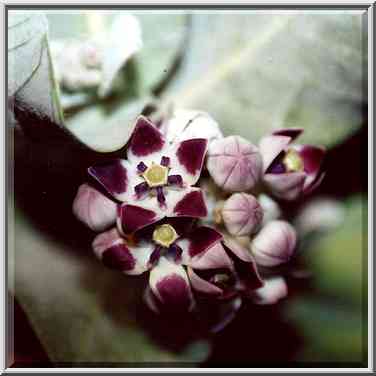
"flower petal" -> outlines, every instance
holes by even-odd
[[[263,286],[263,282],[258,272],[256,264],[250,252],[243,247],[236,241],[226,237],[225,244],[225,248],[234,263],[234,267],[240,282],[238,287],[239,289],[247,292],[259,288]]]
[[[180,239],[177,243],[183,251],[182,256],[182,263],[190,266],[196,269],[207,269],[222,268],[226,268],[230,270],[234,267],[231,260],[224,249],[219,239],[203,251],[193,256],[190,255],[189,252],[191,244],[189,239]]]
[[[291,142],[295,140],[297,138],[303,133],[303,128],[283,128],[273,132],[272,135],[283,136],[289,137],[291,138]]]
[[[169,261],[165,257],[161,257],[158,264],[150,271],[149,285],[152,291],[162,306],[162,309],[172,312],[183,312],[192,310],[194,303],[189,281],[186,273],[183,267]]]
[[[125,234],[129,234],[141,229],[160,220],[160,219],[164,218],[165,214],[162,210],[159,209],[158,205],[150,205],[144,200],[141,205],[137,205],[125,204],[119,207],[118,220],[118,227],[121,232]]]
[[[100,234],[94,239],[92,246],[95,254],[104,264],[110,268],[122,271],[127,274],[134,275],[141,274],[147,270],[148,270],[148,261],[153,249],[152,245],[147,243],[141,243],[137,246],[131,246],[127,244],[124,238],[122,238],[116,228]]]
[[[302,193],[306,176],[307,176],[305,172],[290,172],[292,173],[272,174],[268,174],[264,175],[264,183],[268,188],[275,196],[285,200],[293,200],[298,198]]]
[[[82,184],[79,188],[73,203],[73,212],[78,219],[84,223],[91,229],[94,231],[102,231],[114,224],[116,222],[117,206],[115,202],[111,200],[101,193],[87,184]]]
[[[326,151],[324,148],[308,145],[298,145],[293,148],[298,152],[300,156],[303,160],[304,166],[304,170],[307,175],[304,185],[304,189],[308,189],[312,183],[314,183],[317,178],[321,172],[321,170]]]
[[[158,307],[158,301],[149,286],[148,285],[145,289],[143,297],[144,301],[149,308],[153,311],[158,314],[160,313],[160,311]]]
[[[107,192],[119,201],[126,201],[131,199],[133,194],[133,186],[137,184],[136,175],[132,171],[130,164],[124,160],[118,159],[111,163],[103,165],[99,165],[93,166],[88,169],[88,174],[92,177],[104,187]]]
[[[198,255],[201,255],[209,249],[214,245],[222,240],[222,234],[210,227],[204,226],[200,226],[193,230],[189,235],[185,242],[181,241],[178,243],[188,256],[192,258]],[[179,244],[182,243],[182,245]]]
[[[192,188],[182,191],[174,191],[170,190],[168,193],[167,198],[169,210],[169,216],[179,216],[199,218],[205,217],[207,214],[207,210],[203,194],[201,190],[197,188]],[[168,199],[170,195],[171,200]],[[172,206],[171,204],[175,204]]]
[[[173,152],[171,154],[172,158],[170,175],[181,175],[183,179],[183,182],[189,185],[194,185],[200,177],[201,171],[203,166],[208,144],[207,140],[203,138],[196,138],[183,141],[176,145]]]
[[[250,296],[254,304],[264,305],[275,304],[280,300],[286,297],[288,293],[288,288],[284,278],[280,277],[273,277],[264,281],[264,286],[254,291],[252,295]]]
[[[196,274],[192,268],[188,268],[188,275],[193,289],[203,294],[208,295],[220,296],[223,292],[223,290],[217,286],[209,282],[202,278],[197,274]]]
[[[272,135],[264,137],[260,140],[259,146],[259,150],[262,157],[263,163],[263,168],[264,174],[271,164],[280,153],[289,145],[292,140],[291,137],[286,136],[282,135]]]
[[[177,109],[174,112],[171,118],[167,120],[166,129],[166,137],[168,141],[173,143],[194,138],[205,138],[209,142],[215,139],[222,138],[223,136],[217,123],[214,119],[210,117],[207,113],[193,110]]]
[[[138,116],[134,129],[130,139],[127,156],[131,163],[139,161],[147,162],[152,160],[156,163],[160,163],[161,154],[166,144],[162,134],[153,123],[143,116]]]

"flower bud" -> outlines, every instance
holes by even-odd
[[[243,236],[251,234],[257,230],[263,218],[263,212],[261,207],[256,198],[250,194],[242,193],[235,193],[225,201],[222,211],[222,215],[224,223],[229,233],[235,236]]]
[[[213,141],[209,147],[207,162],[207,167],[209,172],[215,183],[225,191],[234,192],[246,191],[253,188],[258,182],[261,176],[262,168],[262,160],[258,148],[240,136],[230,136],[225,138]]]
[[[278,219],[281,215],[281,210],[277,202],[273,200],[270,196],[264,194],[260,194],[257,199],[262,209],[263,213],[263,218],[262,225],[265,225],[267,222]]]
[[[288,293],[288,289],[285,280],[281,277],[275,277],[268,279],[264,280],[264,286],[254,291],[251,297],[253,302],[253,303],[261,305],[268,305],[277,303],[280,300],[286,297]]]
[[[288,222],[277,220],[267,223],[256,236],[252,241],[251,245],[251,249],[257,264],[268,267],[272,267],[288,261],[294,251],[296,244],[296,234],[295,230]]]
[[[97,190],[86,184],[82,184],[79,188],[73,203],[73,212],[78,219],[84,223],[91,229],[94,231],[101,231],[105,229],[116,222],[117,209],[117,205],[112,201]]]

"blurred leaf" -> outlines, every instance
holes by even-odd
[[[194,343],[181,352],[172,352],[160,346],[141,325],[140,312],[142,305],[143,278],[128,277],[105,268],[92,256],[88,257],[79,249],[72,250],[36,230],[23,216],[19,210],[16,214],[15,232],[17,236],[15,240],[16,257],[15,264],[16,277],[15,286],[16,297],[25,311],[36,333],[53,362],[75,362],[105,363],[146,362],[146,364],[154,362],[200,361],[207,356],[209,349],[208,345],[202,342]]]
[[[287,308],[288,317],[294,322],[305,340],[301,355],[304,360],[315,361],[350,362],[362,362],[366,351],[367,299],[367,269],[366,265],[367,251],[366,201],[358,196],[346,202],[343,225],[331,232],[323,233],[313,238],[308,247],[303,252],[306,263],[313,276],[313,288],[309,294],[291,301]]]
[[[102,68],[102,81],[98,91],[99,96],[102,97],[106,96],[109,92],[113,84],[113,82],[120,70],[129,59],[142,48],[141,26],[137,19],[137,18],[124,14],[114,19],[109,31],[105,35],[106,39],[104,44]]]
[[[176,11],[163,14],[157,13],[133,12],[140,19],[143,38],[143,48],[135,57],[140,78],[141,91],[146,92],[157,87],[169,77],[180,55],[182,55],[185,47],[184,42],[186,41],[189,30],[188,26],[189,16],[183,12]]]
[[[308,249],[304,251],[306,261],[315,279],[315,288],[330,296],[344,299],[347,302],[354,304],[360,308],[362,301],[362,288],[366,288],[367,276],[367,270],[365,261],[367,256],[367,228],[366,224],[367,212],[367,206],[366,201],[359,198],[348,201],[345,210],[344,221],[341,227],[318,238],[312,242]]]
[[[72,133],[82,142],[92,149],[99,152],[110,152],[118,150],[126,144],[133,129],[134,122],[137,117],[142,111],[146,104],[151,102],[150,97],[130,101],[120,106],[117,110],[106,109],[106,107],[98,105],[89,107],[84,109],[67,121],[67,126]]]
[[[9,72],[8,95],[11,96],[22,87],[40,65],[41,57],[42,53],[43,41],[47,32],[47,25],[46,20],[43,14],[26,12],[10,11],[9,15],[8,34],[8,60]]]
[[[31,12],[10,11],[9,15],[8,38],[8,64],[9,68],[8,81],[8,97],[16,96],[20,100],[25,102],[34,111],[49,117],[52,120],[62,124],[63,117],[60,105],[58,88],[54,76],[53,68],[50,56],[47,33],[48,29],[46,17],[41,13]]]
[[[254,12],[232,14],[193,14],[192,19],[192,29],[185,59],[165,99],[179,106],[199,108],[210,113],[228,134],[236,133],[256,143],[267,132],[280,127],[304,127],[305,131],[302,141],[330,146],[336,144],[357,129],[362,121],[362,105],[366,100],[363,86],[366,75],[366,50],[362,32],[363,16],[359,13],[332,13],[296,12],[277,14]]]
[[[348,307],[333,303],[333,301],[314,299],[306,297],[289,303],[289,307],[288,316],[290,320],[294,321],[300,334],[304,335],[304,344],[298,356],[299,361],[306,361],[311,363],[320,362],[329,362],[333,363],[344,362],[354,362],[359,363],[364,361],[366,338],[363,338],[363,333],[368,332],[364,327],[367,323],[358,310],[349,310]]]

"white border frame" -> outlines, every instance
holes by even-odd
[[[0,351],[2,355],[0,359],[0,371],[10,373],[61,373],[65,372],[86,373],[187,373],[255,373],[302,373],[306,372],[313,373],[319,372],[338,373],[372,373],[374,365],[373,346],[373,304],[373,234],[372,230],[373,220],[373,122],[373,26],[374,5],[372,1],[365,1],[331,0],[329,4],[324,0],[314,2],[293,0],[288,3],[277,0],[272,1],[268,0],[261,2],[254,3],[248,0],[237,1],[235,5],[229,1],[213,1],[207,0],[204,4],[199,0],[194,0],[187,2],[179,2],[167,0],[162,3],[158,1],[150,1],[140,0],[136,2],[127,2],[119,0],[113,0],[107,4],[97,0],[76,2],[75,0],[57,1],[52,4],[45,0],[41,0],[36,3],[18,0],[6,1],[0,0],[2,25],[5,25],[5,5],[20,5],[29,6],[36,5],[45,6],[68,5],[83,6],[104,5],[109,7],[113,5],[133,5],[137,6],[176,5],[183,6],[194,5],[222,5],[233,6],[238,5],[261,6],[308,6],[312,5],[333,6],[340,6],[353,5],[361,7],[368,7],[368,99],[369,103],[368,122],[368,242],[368,368],[284,368],[280,370],[273,368],[153,368],[76,368],[72,367],[66,368],[7,368],[6,353],[6,323],[5,306],[7,293],[5,280],[6,272],[6,246],[5,242],[6,236],[5,230],[7,221],[6,214],[5,184],[1,184],[1,193],[0,208],[2,213],[0,239],[3,239],[2,246],[3,274],[4,278],[1,278],[1,296],[4,309],[0,311],[1,321],[0,332],[4,338],[0,344]],[[1,175],[5,183],[7,170],[5,141],[6,131],[6,121],[0,136],[4,159],[0,166]],[[6,56],[5,45],[5,32],[1,42],[3,57],[1,61],[1,73],[5,84],[5,60]],[[5,119],[6,113],[5,103],[6,95],[6,84],[1,93],[1,108]]]

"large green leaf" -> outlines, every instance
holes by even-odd
[[[112,109],[108,110],[105,106],[97,105],[91,106],[84,109],[79,112],[67,121],[67,126],[72,133],[82,142],[92,149],[99,152],[110,152],[115,151],[123,147],[127,142],[131,133],[136,118],[141,113],[143,109],[151,100],[148,96],[144,98],[136,99],[125,103],[115,110]]]
[[[53,68],[49,51],[48,32],[48,27],[46,18],[43,13],[11,10],[9,13],[8,36],[8,62],[9,66],[8,83],[8,96],[17,98],[17,100],[24,102],[34,111],[48,117],[54,121],[61,124],[63,119],[59,98],[59,91],[54,76]]]
[[[360,13],[338,12],[309,12],[305,11],[276,13],[253,11],[243,13],[202,13],[193,15],[189,42],[183,64],[165,97],[166,101],[182,106],[199,108],[210,113],[220,124],[227,133],[236,133],[256,142],[267,132],[280,127],[302,127],[306,130],[301,140],[328,146],[338,143],[355,130],[362,123],[362,105],[366,99],[363,88],[366,78],[366,42],[362,33],[364,18]]]
[[[122,274],[107,270],[92,256],[88,245],[89,258],[79,247],[72,249],[39,231],[27,221],[22,212],[16,211],[15,232],[15,294],[49,356],[53,362],[74,363],[111,363],[122,366],[140,364],[183,362],[201,362],[207,357],[209,349],[207,342],[199,341],[189,343],[179,351],[173,351],[164,346],[147,331],[140,318],[142,314],[142,295],[145,279],[137,277],[127,277]]]
[[[327,362],[364,362],[366,358],[367,346],[367,233],[366,217],[367,219],[366,201],[358,197],[347,202],[342,226],[328,233],[322,233],[311,240],[307,249],[302,250],[306,264],[313,276],[312,288],[308,294],[291,301],[287,308],[288,317],[295,323],[304,341],[299,357],[300,360]]]

